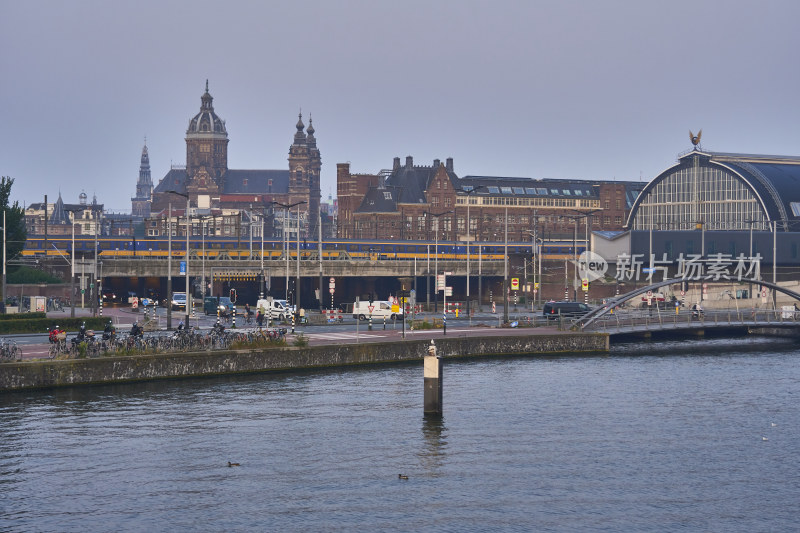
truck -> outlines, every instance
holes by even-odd
[[[388,301],[376,300],[372,302],[366,301],[358,301],[353,304],[352,313],[353,318],[360,320],[368,320],[371,314],[373,319],[381,319],[385,317],[394,320],[403,320],[403,311],[401,307]]]
[[[207,296],[204,300],[203,310],[205,315],[212,315],[217,314],[221,317],[226,317],[231,315],[233,310],[234,305],[228,297]]]
[[[295,311],[295,306],[290,306],[286,300],[278,299],[268,298],[258,300],[256,306],[255,311],[261,310],[265,317],[271,316],[274,319],[280,320],[282,321],[289,318]]]

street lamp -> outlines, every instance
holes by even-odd
[[[174,190],[166,191],[186,198],[186,239],[185,262],[186,290],[186,314],[185,323],[188,328],[192,303],[192,298],[190,284],[190,270],[189,266],[190,248],[190,242],[189,238],[190,234],[190,199],[189,195]],[[170,308],[171,306],[171,299],[170,301]]]
[[[6,288],[6,278],[7,274],[6,269],[6,212],[4,207],[3,214],[3,254],[2,277],[2,297],[3,299],[2,304],[2,309],[5,314]],[[74,240],[74,225],[73,227],[73,242]],[[74,272],[74,266],[72,271]],[[73,281],[74,279],[74,274],[73,275]]]
[[[299,310],[298,304],[299,286],[299,274],[300,268],[299,263],[300,259],[299,240],[299,215],[300,211],[299,206],[308,202],[305,201],[301,201],[291,204],[284,204],[273,200],[272,204],[280,206],[285,209],[283,234],[284,233],[285,241],[284,251],[286,255],[286,298],[288,303],[289,298],[288,294],[289,282],[289,249],[288,251],[289,236],[286,229],[289,211],[292,207],[298,206],[297,239],[297,276],[295,290],[295,313]]]
[[[172,206],[171,202],[169,202],[168,207],[167,232],[168,234],[168,265],[167,288],[167,303],[166,307],[167,325],[167,330],[171,330],[172,324],[171,317],[172,319],[172,274],[171,265],[172,253],[171,246]]]
[[[439,221],[439,217],[446,214],[453,213],[452,209],[438,214],[430,213],[432,217],[436,218],[435,242],[435,271],[438,281],[438,243]],[[434,313],[438,312],[438,287],[435,291],[434,302]]]
[[[474,186],[467,190],[463,188],[460,190],[465,193],[467,197],[467,218],[466,222],[467,238],[466,281],[466,310],[471,324],[470,301],[470,246],[471,242],[470,229],[470,196],[474,193],[486,187],[482,185]]]

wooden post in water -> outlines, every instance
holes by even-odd
[[[431,344],[428,349],[428,353],[424,358],[424,415],[438,417],[442,416],[443,382],[443,364],[441,358],[437,356],[437,351],[433,340],[431,340]]]

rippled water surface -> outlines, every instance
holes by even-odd
[[[617,346],[610,356],[508,358],[445,362],[444,417],[439,422],[422,418],[422,364],[83,388],[0,395],[0,531],[486,531],[796,531],[800,522],[799,350],[793,343],[753,338],[729,340],[690,340]]]

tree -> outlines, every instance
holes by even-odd
[[[6,223],[6,257],[7,261],[17,258],[24,247],[27,238],[27,234],[25,225],[24,210],[20,206],[18,201],[14,201],[13,205],[9,205],[11,189],[14,182],[13,178],[3,176],[0,180],[0,205],[5,213]],[[0,225],[2,225],[2,220],[0,217]]]

